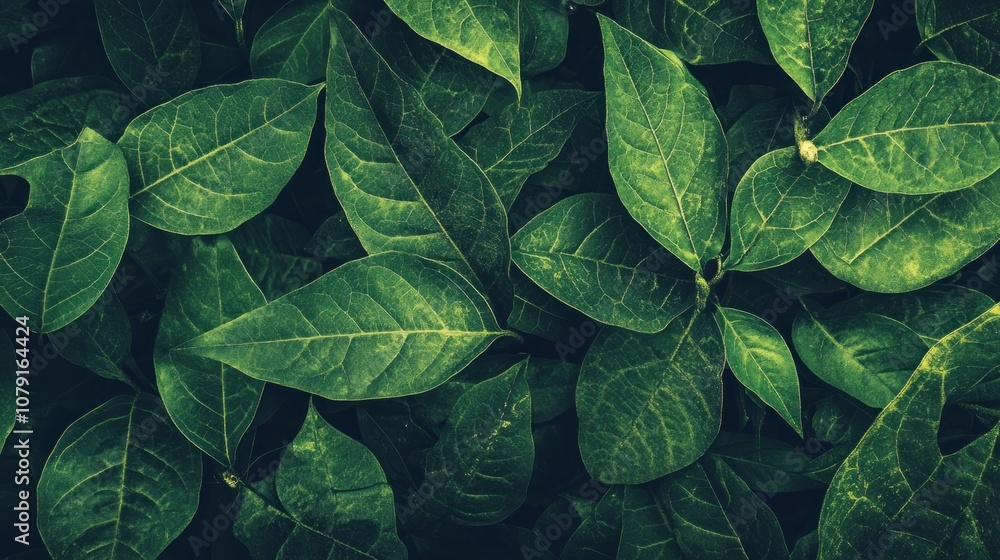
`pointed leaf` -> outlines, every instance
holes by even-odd
[[[603,329],[584,358],[577,387],[577,410],[580,421],[580,450],[588,472],[600,480],[609,483],[639,484],[653,480],[689,465],[703,454],[717,434],[721,423],[722,389],[721,375],[725,360],[722,336],[711,315],[691,310],[673,320],[661,333],[644,335],[616,329]]]
[[[90,129],[84,129],[73,144],[0,172],[19,176],[27,180],[31,187],[27,206],[23,212],[0,223],[0,303],[11,316],[28,315],[39,332],[50,332],[62,328],[81,315],[98,299],[111,280],[124,252],[129,230],[127,198],[128,179],[125,161],[117,147]]]
[[[158,400],[146,393],[135,397],[121,396],[115,397],[71,424],[62,435],[47,461],[38,482],[38,530],[49,553],[57,560],[82,560],[155,559],[183,530],[193,518],[198,506],[202,475],[201,458],[196,448],[184,439],[171,423]]]
[[[239,442],[251,423],[265,384],[223,363],[177,351],[177,347],[266,303],[265,298],[248,274],[231,243],[224,236],[213,240],[194,239],[172,280],[155,345],[154,363],[158,387],[168,413],[186,437],[218,462],[226,466],[233,466]]]
[[[524,371],[526,362],[520,362],[500,375],[475,385],[459,398],[452,410],[440,439],[428,453],[425,470],[426,480],[437,481],[433,494],[425,506],[430,513],[442,516],[451,522],[466,525],[488,525],[505,519],[524,502],[534,460],[534,448],[531,431],[531,399]]]
[[[116,295],[112,284],[86,313],[52,335],[53,340],[61,339],[68,341],[64,345],[56,344],[60,355],[69,361],[86,368],[106,378],[121,381],[136,388],[133,381],[126,375],[126,370],[135,366],[131,354],[132,330],[129,318]]]
[[[302,161],[312,131],[320,86],[311,87],[275,79],[255,79],[232,85],[216,85],[186,93],[137,117],[128,127],[118,143],[127,159],[132,180],[132,215],[142,221],[166,231],[188,235],[202,235],[229,231],[261,212],[272,203]]]
[[[308,285],[226,323],[184,344],[185,351],[226,363],[258,379],[296,388],[334,400],[359,400],[410,395],[430,390],[456,374],[503,334],[483,297],[462,277],[442,264],[399,253],[385,253],[345,264]]]
[[[891,74],[844,107],[814,139],[820,163],[842,176],[868,189],[886,193],[919,194],[949,192],[967,188],[985,179],[1000,169],[1000,80],[969,66],[942,62],[931,62],[917,65]]]
[[[669,254],[657,247],[654,241],[632,221],[613,195],[581,194],[563,200],[541,213],[512,238],[514,263],[533,281],[561,301],[604,323],[640,332],[652,333],[660,331],[674,318],[695,304],[695,288],[687,270]]]
[[[615,560],[622,534],[623,500],[632,487],[612,486],[592,508],[590,515],[584,515],[579,526],[568,539],[559,558],[568,560]]]
[[[702,262],[717,256],[725,236],[724,190],[728,173],[727,146],[721,126],[704,89],[690,74],[679,59],[668,51],[661,51],[601,15],[600,19],[605,51],[605,72],[610,168],[620,197],[632,216],[660,243],[695,271],[700,271]]]
[[[874,0],[757,0],[757,7],[762,27],[776,61],[813,101],[819,103],[834,86],[846,70],[851,49],[872,9]]]
[[[727,361],[738,380],[782,416],[798,433],[802,436],[801,404],[798,378],[793,357],[780,333],[771,325],[755,315],[735,309],[719,307],[716,315],[724,336]]]

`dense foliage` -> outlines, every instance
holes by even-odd
[[[244,0],[0,0],[0,325],[0,402],[5,550],[22,559],[565,559],[980,559],[1000,557],[1000,248],[1000,4],[994,0]]]

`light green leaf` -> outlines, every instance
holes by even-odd
[[[483,2],[471,2],[467,0],[387,0],[387,5],[419,35],[446,48],[479,65],[510,82],[519,97],[522,91],[520,72],[519,31],[520,27],[520,0],[487,0]]]
[[[201,62],[201,48],[197,19],[187,0],[95,0],[97,19],[106,53],[117,75],[135,96],[149,106],[159,105],[187,90],[193,85]]]
[[[365,446],[330,426],[310,404],[304,424],[282,458],[274,482],[273,493],[250,487],[243,490],[244,501],[234,527],[236,534],[258,560],[290,560],[300,558],[335,560],[348,559],[405,559],[407,555],[405,547],[396,534],[393,493],[377,460]]]
[[[872,9],[875,0],[757,0],[757,8],[763,30],[775,59],[782,68],[814,102],[820,103],[841,77],[846,69],[851,49]]]
[[[716,314],[724,339],[727,361],[738,380],[777,412],[802,436],[801,403],[798,378],[793,357],[780,333],[771,325],[755,315],[735,309],[719,307]]]
[[[671,525],[670,513],[661,497],[657,496],[655,490],[640,486],[625,486],[622,510],[621,537],[615,560],[666,560],[685,557],[679,547]]]
[[[556,68],[566,57],[569,32],[568,10],[564,5],[564,0],[520,0],[520,42],[521,72],[528,77],[535,76]]]
[[[1000,426],[996,426],[953,453],[943,455],[937,439],[946,400],[966,392],[981,382],[996,379],[1000,362],[1000,306],[995,306],[978,318],[940,340],[926,355],[901,392],[888,404],[837,473],[827,493],[820,516],[819,558],[844,558],[888,549],[895,558],[900,552],[911,558],[986,558],[1000,542],[1000,532],[995,522],[997,489],[1000,484],[1000,453],[997,446]]]
[[[935,285],[913,292],[886,295],[870,293],[865,293],[832,307],[828,312],[843,315],[870,313],[882,315],[901,322],[919,335],[929,347],[949,333],[970,322],[993,306],[995,302],[991,297],[981,292],[955,285]]]
[[[758,20],[756,3],[751,0],[746,1],[718,2],[710,0],[614,0],[613,5],[615,14],[622,25],[661,48],[670,49],[687,62],[694,64],[719,64],[744,60],[765,64],[772,63],[766,40]]]
[[[604,329],[593,343],[584,360],[577,387],[577,410],[580,422],[579,440],[582,457],[589,473],[600,480],[609,483],[639,484],[653,480],[691,464],[707,450],[717,434],[721,423],[722,375],[725,359],[722,336],[711,315],[691,310],[673,320],[661,333],[644,335],[616,329]]]
[[[589,515],[582,515],[582,520],[579,526],[568,539],[559,558],[569,560],[615,560],[622,534],[623,502],[627,493],[638,487],[611,486],[592,508]],[[630,523],[636,523],[635,508],[630,508]],[[577,512],[581,509],[577,506]]]
[[[0,136],[4,141],[4,149],[0,156],[0,168],[10,167],[61,149],[74,143],[84,127],[89,127],[108,138],[117,136],[126,123],[116,120],[121,116],[120,94],[111,82],[99,78],[88,77],[84,78],[69,78],[49,81],[0,98]]]
[[[639,332],[653,333],[661,330],[677,316],[695,304],[695,287],[688,271],[633,222],[613,195],[597,194],[581,194],[562,200],[533,219],[512,238],[512,259],[521,270],[537,284],[561,301],[601,322]]]
[[[0,304],[12,316],[28,315],[39,332],[49,332],[62,328],[81,315],[98,299],[111,280],[124,252],[129,230],[127,198],[128,178],[124,159],[116,146],[90,129],[84,129],[74,143],[65,148],[37,157],[17,166],[0,170],[0,174],[16,175],[27,180],[31,187],[27,206],[23,212],[0,222]]]
[[[124,382],[138,390],[133,381],[127,376],[126,371],[138,369],[131,355],[132,331],[129,318],[115,293],[115,288],[122,289],[112,284],[86,312],[62,329],[53,333],[51,338],[62,357],[71,362],[86,368],[103,377]]]
[[[542,169],[558,155],[584,113],[595,101],[597,94],[576,90],[549,90],[526,95],[517,103],[510,104],[498,114],[471,128],[459,141],[459,145],[481,168],[494,186],[505,208],[509,209],[527,178]]]
[[[395,76],[384,60],[374,51],[354,24],[338,13],[333,13],[332,48],[329,59],[326,116],[326,160],[337,196],[362,244],[371,255],[386,251],[399,251],[445,262],[484,288],[501,317],[509,311],[511,298],[508,272],[510,251],[505,210],[491,183],[479,167],[446,135],[439,121],[427,109],[416,90]]]
[[[297,169],[304,156],[316,116],[316,105],[321,86],[311,87],[276,79],[256,79],[230,85],[216,85],[186,93],[141,115],[131,122],[118,143],[125,155],[132,180],[132,215],[142,221],[166,231],[188,235],[203,235],[230,231],[268,207]]]
[[[447,135],[452,136],[464,129],[482,110],[490,94],[502,80],[485,69],[418,35],[399,20],[394,19],[372,36],[369,42],[387,62],[396,76],[414,88],[428,109],[441,121]]]
[[[985,179],[1000,169],[1000,80],[969,66],[943,62],[931,62],[920,64],[891,74],[844,107],[814,139],[820,163],[842,176],[868,189],[886,193],[919,194],[949,192],[967,188]]]
[[[713,559],[787,559],[788,554],[781,528],[770,508],[719,458],[707,457],[659,483],[662,500],[667,504],[677,544],[685,557]]]
[[[895,293],[918,289],[950,275],[985,252],[1000,239],[1000,172],[974,187],[957,192],[918,196],[891,195],[854,187],[845,200],[826,235],[810,249],[818,261],[835,276],[867,291]]]
[[[157,385],[167,410],[184,436],[221,464],[230,467],[234,464],[237,448],[257,409],[264,384],[223,363],[178,351],[177,347],[266,303],[264,296],[251,279],[232,244],[224,236],[214,239],[196,238],[191,244],[172,280],[156,340],[154,358]]]
[[[917,26],[924,43],[939,59],[969,64],[995,76],[1000,76],[1000,6],[993,3],[974,0],[916,0],[915,5]]]
[[[470,283],[445,265],[405,254],[387,253],[349,262],[308,285],[228,322],[184,344],[185,351],[226,363],[258,379],[291,387],[336,400],[359,400],[410,395],[430,390],[452,377],[486,349],[490,343],[503,335],[486,301]]]
[[[62,435],[45,464],[38,482],[38,530],[48,552],[57,560],[84,560],[155,559],[183,530],[192,520],[198,507],[202,476],[202,464],[199,452],[177,432],[157,399],[147,394],[135,397],[117,396],[71,424]]]
[[[525,362],[521,361],[498,376],[475,385],[460,397],[453,408],[439,440],[428,453],[425,474],[425,480],[437,481],[433,494],[424,505],[428,513],[441,516],[451,522],[463,525],[489,525],[505,519],[519,507],[525,498],[534,460],[534,447],[531,430],[532,404],[525,372]]]
[[[618,193],[629,212],[655,239],[695,271],[701,271],[701,263],[716,256],[721,248],[725,237],[725,187],[728,174],[727,144],[721,126],[704,89],[671,52],[659,50],[601,15],[600,20],[604,43],[609,163]]]
[[[793,344],[802,361],[821,379],[871,407],[881,408],[887,405],[903,386],[928,349],[918,335],[902,323],[884,316],[868,313],[839,317],[829,317],[821,313],[805,312],[796,317],[792,334]]]
[[[327,55],[329,50],[329,20],[330,0],[295,0],[284,5],[269,19],[263,24],[254,37],[250,54],[251,71],[254,77],[274,77],[302,83],[311,83],[321,80],[325,77]]]
[[[824,235],[834,220],[838,210],[850,191],[851,183],[819,165],[807,165],[800,158],[795,147],[789,147],[764,155],[752,165],[737,187],[732,204],[730,232],[733,238],[726,269],[752,271],[776,267],[790,262],[806,251]]]
[[[264,293],[268,300],[273,300],[312,281],[322,273],[322,266],[318,258],[307,255],[304,251],[310,237],[305,227],[298,223],[272,214],[260,214],[235,230],[228,235],[255,284]]]

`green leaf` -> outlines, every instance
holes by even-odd
[[[373,34],[369,42],[387,62],[396,76],[416,90],[427,108],[441,121],[448,136],[453,136],[466,127],[482,110],[490,94],[501,80],[483,68],[418,35],[401,21],[393,19],[383,28]]]
[[[978,318],[940,340],[931,348],[901,392],[888,404],[837,473],[827,493],[820,517],[820,558],[838,558],[888,550],[915,558],[987,557],[1000,540],[995,520],[997,488],[1000,483],[1000,458],[997,448],[1000,424],[953,453],[943,456],[937,438],[946,399],[969,390],[982,381],[996,379],[1000,357],[1000,306],[995,306]]]
[[[622,534],[623,502],[627,494],[638,487],[611,486],[593,507],[590,515],[583,516],[580,524],[567,541],[559,558],[578,560],[615,560]],[[630,511],[630,516],[636,515],[634,506]],[[635,517],[630,517],[630,523],[635,523]]]
[[[4,149],[0,156],[0,168],[10,167],[61,149],[74,143],[83,128],[88,127],[109,138],[117,136],[126,124],[119,119],[124,109],[120,104],[120,93],[115,90],[112,83],[103,79],[88,77],[84,78],[68,78],[49,81],[0,98],[0,138],[4,138]]]
[[[189,3],[185,0],[164,1],[160,0],[95,0],[97,19],[106,53],[117,75],[135,96],[149,106],[159,105],[192,87],[201,62],[201,48],[197,19]]]
[[[184,350],[225,363],[258,379],[291,387],[336,400],[359,400],[410,395],[430,390],[456,374],[503,334],[485,300],[470,283],[445,265],[405,254],[387,253],[349,262],[308,285],[228,322],[184,344]]]
[[[600,19],[605,51],[605,71],[610,168],[620,197],[632,216],[660,243],[695,271],[701,271],[701,263],[716,256],[720,250],[725,236],[725,185],[728,174],[727,145],[721,126],[704,89],[671,52],[659,50],[601,15]]]
[[[330,0],[294,0],[281,7],[257,32],[253,40],[250,55],[251,70],[254,77],[274,77],[302,83],[311,83],[321,80],[325,77],[327,55],[329,50],[329,30]]]
[[[826,234],[811,249],[818,261],[835,276],[867,291],[897,293],[918,289],[950,275],[985,252],[1000,239],[1000,215],[996,210],[1000,203],[1000,172],[975,186],[958,192],[919,196],[890,195],[853,187]]]
[[[242,19],[246,8],[246,0],[219,0],[219,3],[230,17],[235,20],[239,20]]]
[[[244,500],[234,527],[236,535],[246,544],[256,559],[287,560],[304,557],[330,560],[407,558],[406,548],[396,534],[393,495],[381,467],[367,448],[331,426],[320,417],[311,403],[305,421],[282,459],[275,477],[273,494],[249,487],[243,490]]]
[[[1000,76],[1000,7],[994,4],[972,0],[952,0],[945,2],[938,0],[917,0],[915,4],[917,26],[924,44],[940,59],[972,65],[994,76]]]
[[[235,230],[228,235],[254,282],[270,301],[275,299],[314,280],[323,272],[318,258],[307,255],[304,250],[310,238],[307,229],[298,223],[272,214],[260,214]]]
[[[841,1],[837,0],[757,0],[757,6],[762,27],[776,61],[782,68],[814,102],[819,103],[834,86],[846,70],[851,49],[872,9],[875,0]]]
[[[225,237],[194,239],[172,280],[155,344],[154,363],[158,387],[167,411],[185,437],[222,465],[230,466],[234,464],[238,445],[251,423],[265,384],[223,363],[181,352],[177,348],[207,332],[265,304],[266,300],[247,272],[232,244]]]
[[[526,495],[534,461],[534,448],[531,431],[532,404],[523,360],[498,376],[475,385],[460,397],[453,408],[439,440],[428,453],[424,477],[434,485],[434,492],[424,506],[429,513],[443,517],[451,522],[463,525],[489,525],[505,519],[521,505]]]
[[[341,14],[335,12],[331,54],[329,58],[326,116],[326,160],[337,197],[362,244],[371,255],[386,251],[399,251],[449,263],[464,275],[483,286],[501,317],[509,311],[511,297],[508,273],[510,249],[504,207],[487,177],[471,159],[446,135],[439,121],[428,111],[416,91],[394,75],[380,55],[373,50],[359,30]]]
[[[919,335],[929,347],[949,333],[970,322],[993,306],[995,302],[991,297],[981,292],[955,285],[935,285],[913,292],[885,295],[881,294],[865,293],[832,307],[828,312],[843,315],[870,313],[882,315],[901,322]]]
[[[71,424],[62,435],[45,464],[38,482],[38,530],[48,552],[57,560],[81,560],[154,559],[177,537],[192,520],[198,507],[202,476],[202,463],[198,451],[178,433],[155,397],[144,394],[135,397],[117,396]]]
[[[638,35],[660,47],[671,50],[687,62],[694,64],[720,64],[743,60],[765,64],[772,63],[766,39],[758,20],[757,7],[754,1],[718,2],[710,0],[615,0],[612,4],[616,15],[621,24]]]
[[[782,440],[729,432],[721,432],[709,452],[713,456],[722,459],[751,489],[770,495],[788,492],[797,492],[826,487],[812,478],[808,470],[810,455],[802,448],[797,449],[792,445]],[[816,439],[826,441],[817,435]]]
[[[565,341],[572,330],[588,319],[584,315],[555,299],[529,279],[519,269],[515,268],[510,272],[514,291],[514,302],[513,309],[507,320],[508,327],[524,333],[532,334],[556,342]]]
[[[586,110],[593,104],[597,96],[592,93],[575,90],[549,90],[523,96],[520,103],[511,103],[498,114],[472,127],[459,142],[459,146],[480,166],[495,188],[505,208],[510,208],[522,186],[529,176],[540,171],[557,156]]]
[[[798,378],[793,357],[780,333],[771,325],[755,315],[735,309],[720,307],[715,312],[724,338],[727,361],[738,380],[782,416],[798,433],[802,436],[801,404]]]
[[[689,272],[633,222],[613,195],[581,194],[562,200],[536,217],[512,238],[512,259],[521,270],[537,284],[561,301],[601,322],[639,332],[654,333],[660,331],[677,316],[695,304],[695,290],[693,281],[684,278]]]
[[[574,406],[576,382],[579,374],[579,365],[562,361],[533,357],[528,360],[526,368],[526,375],[531,395],[532,409],[532,423],[538,423],[548,422]]]
[[[806,165],[798,155],[795,147],[788,147],[765,155],[752,165],[737,187],[732,204],[730,229],[732,236],[732,244],[726,268],[732,270],[751,271],[776,267],[790,262],[806,251],[826,233],[834,220],[838,210],[850,191],[851,183],[819,165]]]
[[[902,323],[884,316],[868,313],[839,317],[828,317],[821,313],[805,312],[796,317],[792,334],[793,344],[802,361],[821,379],[871,407],[881,408],[887,405],[903,386],[928,349],[920,337]]]
[[[820,163],[842,176],[866,188],[884,193],[923,194],[949,192],[967,188],[985,179],[1000,169],[1000,80],[969,66],[942,62],[931,62],[917,65],[891,74],[844,107],[815,138]]]
[[[577,387],[577,408],[580,424],[580,450],[588,472],[599,480],[609,483],[639,484],[653,480],[691,464],[706,451],[718,432],[721,423],[722,385],[721,376],[725,360],[722,336],[712,316],[692,310],[673,320],[661,333],[644,335],[616,329],[603,329],[584,358]]]
[[[186,93],[141,115],[131,122],[118,143],[125,155],[132,180],[132,215],[141,221],[170,232],[188,235],[203,235],[230,231],[262,211],[272,203],[302,162],[316,116],[316,105],[321,86],[311,87],[275,79],[255,79],[231,85],[216,85]]]
[[[131,355],[132,331],[130,320],[116,294],[116,289],[122,289],[112,284],[86,312],[62,329],[53,333],[51,337],[61,356],[71,362],[86,368],[103,377],[123,382],[139,390],[125,372],[137,369]]]
[[[487,0],[483,2],[471,2],[467,0],[389,0],[385,3],[419,35],[446,48],[479,65],[510,82],[519,98],[522,92],[519,44],[520,16],[520,1]],[[460,29],[461,33],[453,32]]]
[[[638,486],[626,486],[624,490],[624,500],[622,506],[622,516],[621,537],[615,560],[667,560],[671,558],[684,558],[683,553],[679,547],[671,525],[670,514],[665,505],[655,492],[647,488]]]
[[[521,72],[526,76],[530,77],[550,71],[561,64],[566,56],[569,31],[568,12],[563,0],[520,0],[520,42]]]
[[[74,143],[65,148],[37,157],[17,166],[0,170],[0,174],[12,174],[26,179],[31,187],[27,206],[23,212],[0,222],[0,304],[12,316],[28,315],[39,332],[49,332],[62,328],[81,315],[98,299],[111,280],[124,252],[129,229],[127,200],[128,178],[124,159],[116,146],[92,130],[84,129]]]
[[[781,528],[769,507],[720,459],[709,457],[679,472],[660,483],[660,492],[668,508],[677,543],[684,556],[702,558],[778,559],[789,558]]]
[[[348,261],[364,257],[366,253],[351,226],[344,212],[340,211],[323,222],[306,245],[306,251],[318,260],[333,259]]]

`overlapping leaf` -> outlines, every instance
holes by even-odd
[[[916,0],[915,5],[917,26],[924,44],[940,59],[969,64],[995,76],[1000,76],[1000,6],[991,3],[972,0],[951,0],[947,2],[939,0]]]
[[[329,48],[329,32],[330,0],[297,0],[284,5],[264,24],[254,37],[250,57],[251,68],[254,76],[279,78],[304,83],[312,83],[325,77],[327,55]]]

